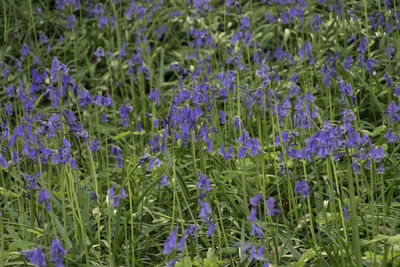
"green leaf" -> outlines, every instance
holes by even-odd
[[[380,136],[386,129],[387,128],[386,125],[382,125],[378,127],[373,130],[372,135],[373,137],[378,136]]]

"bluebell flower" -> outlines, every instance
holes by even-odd
[[[22,61],[28,54],[29,56],[30,51],[29,46],[25,43],[23,43],[21,50],[20,49],[21,55],[20,60]]]
[[[44,267],[47,265],[46,261],[45,256],[41,247],[40,247],[36,249],[21,251],[24,253],[24,257],[28,259],[29,259],[30,263],[33,264],[34,264],[40,267]]]
[[[197,230],[201,228],[200,227],[198,224],[191,224],[190,226],[185,229],[184,234],[187,237],[192,236],[193,238],[197,238]]]
[[[164,244],[164,248],[163,253],[166,254],[170,254],[173,250],[177,248],[177,243],[176,245],[177,239],[177,230],[175,227],[167,239]]]
[[[271,197],[265,200],[267,201],[265,201],[267,208],[267,213],[265,214],[272,216],[274,216],[280,213],[281,211],[277,208],[275,206],[275,199],[272,197]]]
[[[104,49],[100,47],[98,47],[94,53],[95,57],[96,55],[97,61],[98,62],[100,62],[102,56],[103,58],[105,55]]]
[[[210,223],[206,232],[206,236],[207,235],[211,236],[215,234],[214,233],[216,229],[216,224],[214,223]]]
[[[75,21],[76,23],[76,17],[73,15],[68,15],[67,18],[67,29],[69,30],[73,28],[74,26]]]
[[[243,16],[240,21],[240,27],[242,30],[246,30],[244,29],[250,28],[250,22],[249,17]]]
[[[64,257],[66,253],[65,249],[61,246],[60,241],[56,239],[53,239],[52,242],[50,249],[50,254],[51,256],[50,261],[54,261],[56,262],[55,267],[64,267],[64,265],[62,263],[63,257]]]
[[[178,259],[176,258],[172,259],[171,261],[167,262],[166,266],[169,267],[173,267],[175,263],[176,263]]]
[[[379,162],[385,158],[386,156],[386,155],[383,150],[382,147],[377,146],[373,146],[371,149],[370,156],[375,162]]]
[[[200,200],[198,200],[198,203],[200,206],[201,207],[199,217],[202,221],[207,222],[209,220],[211,212],[211,209],[209,204],[206,200],[203,202]]]
[[[257,211],[255,208],[252,208],[250,212],[250,214],[247,218],[248,221],[256,221],[256,217]]]
[[[262,199],[262,195],[260,194],[256,194],[256,195],[250,198],[249,201],[250,205],[255,208],[256,207],[258,206],[259,201],[263,200]]]
[[[351,219],[350,218],[348,212],[347,207],[343,205],[343,212],[345,216],[345,220]]]
[[[302,198],[310,197],[310,188],[307,184],[306,180],[301,180],[303,181],[298,181],[296,182],[294,192],[302,195],[304,197]]]
[[[373,64],[377,63],[377,61],[373,59],[368,59],[366,62],[365,68],[366,72],[368,70],[370,71],[370,75],[373,75]]]
[[[113,201],[113,205],[116,207],[120,206],[119,205],[119,200],[127,197],[127,193],[126,195],[124,188],[122,187],[121,186],[120,193],[119,195],[114,197]]]
[[[121,123],[125,126],[123,127],[128,127],[129,118],[128,117],[128,113],[132,111],[133,109],[133,107],[124,103],[123,103],[119,110],[119,113],[121,117]]]
[[[45,189],[40,189],[38,193],[38,200],[39,204],[43,204],[41,203],[45,202],[46,208],[46,210],[51,210],[50,201],[49,202],[50,198],[49,192]]]
[[[203,175],[203,174],[201,171],[200,174],[198,185],[198,189],[201,190],[207,191],[206,192],[211,190],[210,183],[210,182],[207,176]]]
[[[90,190],[90,192],[92,199],[95,205],[97,203],[98,199],[98,197],[96,193],[92,190]]]
[[[390,144],[391,143],[397,141],[398,141],[399,137],[397,133],[395,131],[394,135],[390,129],[389,129],[385,135],[384,136]]]
[[[122,154],[121,152],[122,152],[120,148],[118,146],[112,145],[111,148],[111,155],[114,155],[115,152],[117,158],[118,164],[118,168],[123,168],[122,158]]]
[[[254,223],[252,223],[252,226],[251,235],[261,238],[264,238],[265,237],[262,231],[260,226],[258,224]]]

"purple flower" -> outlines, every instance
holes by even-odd
[[[240,21],[241,26],[240,24],[240,26],[242,30],[244,30],[248,28],[250,28],[250,24],[249,17],[243,16]]]
[[[175,263],[176,263],[178,259],[176,258],[172,259],[171,261],[167,262],[166,266],[169,267],[173,267]]]
[[[50,204],[49,199],[50,201],[50,196],[48,191],[46,189],[42,189],[40,190],[39,191],[38,196],[38,200],[39,204],[42,204],[44,201],[46,205],[46,210],[51,210]]]
[[[120,206],[119,205],[119,200],[123,198],[126,198],[127,196],[123,187],[121,187],[120,192],[121,192],[120,195],[114,197],[113,204],[116,207]]]
[[[253,207],[257,207],[259,202],[262,198],[262,195],[260,194],[259,194],[255,195],[256,196],[250,198],[249,201],[250,205]]]
[[[257,211],[255,208],[252,208],[250,212],[250,214],[247,218],[248,221],[256,221],[256,217]]]
[[[120,152],[122,152],[121,150],[118,146],[112,145],[111,149],[111,153],[113,156],[115,152],[116,154],[116,155],[118,163],[118,168],[123,168],[122,157],[122,153]]]
[[[107,192],[109,196],[109,200],[112,201],[115,193],[114,189],[115,185],[113,184],[109,190]]]
[[[211,209],[209,203],[206,201],[202,202],[201,200],[198,200],[198,204],[199,204],[201,208],[200,212],[199,217],[202,221],[208,221],[211,213]]]
[[[379,162],[386,157],[386,156],[382,148],[378,146],[373,146],[370,153],[371,158],[376,162]]]
[[[251,235],[254,236],[261,238],[264,238],[264,235],[262,231],[260,226],[258,224],[252,223],[252,226]]]
[[[267,199],[266,200],[265,202],[268,210],[266,214],[272,216],[279,214],[281,211],[277,208],[275,206],[275,199],[272,197],[271,197]]]
[[[52,242],[50,249],[50,253],[51,257],[50,260],[56,262],[55,267],[64,267],[64,265],[62,263],[63,257],[64,257],[66,253],[65,249],[61,246],[60,241],[56,239],[55,238]]]
[[[25,43],[23,43],[21,50],[20,49],[21,55],[20,60],[22,61],[28,54],[29,56],[30,51],[29,46]]]
[[[373,59],[368,59],[366,62],[365,68],[366,72],[368,70],[370,71],[370,75],[373,75],[373,64],[377,63],[377,61]]]
[[[81,91],[80,92],[80,97],[78,101],[78,103],[80,106],[84,106],[88,104],[92,104],[93,103],[93,99],[90,94],[88,90],[83,90]]]
[[[30,263],[33,264],[38,265],[36,266],[42,267],[46,266],[46,261],[45,256],[43,252],[41,247],[39,247],[39,248],[31,250],[27,250],[23,251],[25,258],[29,259]]]
[[[132,106],[128,105],[130,106],[125,105],[125,103],[123,103],[119,110],[119,113],[121,117],[121,123],[126,127],[128,127],[129,118],[128,117],[128,113],[132,111],[133,110]]]
[[[159,106],[160,104],[159,99],[159,95],[158,88],[153,89],[155,90],[150,90],[149,98],[153,101],[153,104],[154,102],[156,106]]]
[[[345,216],[345,220],[346,220],[350,219],[347,208],[346,206],[343,206],[343,212]]]
[[[98,48],[97,48],[94,54],[97,58],[97,62],[100,62],[102,56],[103,58],[105,55],[104,49],[100,47]]]
[[[107,15],[102,15],[104,16],[100,17],[98,24],[98,26],[101,30],[103,26],[105,26],[103,25],[108,26],[108,22]]]
[[[98,199],[98,197],[96,193],[92,190],[90,190],[90,192],[92,199],[95,205],[97,203]]]
[[[344,66],[345,70],[349,70],[351,65],[353,62],[353,58],[350,56],[348,56],[344,61]]]
[[[309,191],[310,193],[310,188],[307,184],[306,180],[301,180],[303,181],[298,181],[296,182],[294,192],[302,195],[304,197],[302,198],[310,197]]]
[[[397,141],[398,141],[399,137],[397,133],[394,133],[394,136],[391,130],[389,129],[385,135],[384,136],[388,141],[390,143]]]
[[[204,173],[200,172],[200,175],[198,185],[198,189],[201,190],[205,190],[206,192],[211,190],[210,183],[208,177],[202,174]]]
[[[115,184],[113,184],[109,190],[107,192],[109,196],[109,201],[111,201],[113,202],[113,206],[118,207],[119,205],[119,199],[126,198],[127,196],[123,187],[121,187],[120,191],[121,193],[117,196],[115,196],[115,192],[114,190]]]
[[[169,254],[173,251],[172,250],[177,248],[176,239],[177,241],[177,229],[175,228],[171,233],[167,239],[164,244],[164,249],[163,253],[165,254]]]
[[[189,227],[185,229],[184,233],[186,237],[192,236],[193,238],[197,238],[197,230],[201,227],[197,224],[193,224],[189,225]]]
[[[74,26],[75,21],[76,23],[76,19],[74,15],[68,15],[67,20],[67,29],[69,30],[73,28]]]
[[[167,175],[163,175],[163,177],[162,177],[160,182],[159,185],[160,186],[166,186],[170,184],[167,179]]]
[[[208,228],[206,234],[210,236],[214,235],[214,233],[216,229],[216,225],[215,223],[211,223]]]

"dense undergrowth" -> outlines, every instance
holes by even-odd
[[[400,92],[399,74],[400,46],[400,5],[397,1],[277,0],[251,1],[215,0],[80,1],[76,0],[39,1],[31,0],[1,1],[0,33],[0,266],[198,266],[400,266],[399,148]]]

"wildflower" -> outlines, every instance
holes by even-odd
[[[153,101],[154,104],[155,102],[156,106],[159,106],[160,104],[159,99],[159,95],[158,88],[156,88],[153,90],[154,89],[150,90],[149,98]]]
[[[272,216],[279,214],[281,211],[277,208],[275,206],[275,199],[272,197],[269,198],[265,201],[267,208],[268,209],[266,214]]]
[[[386,157],[386,156],[382,148],[378,146],[373,146],[370,153],[371,158],[376,162],[379,162]]]
[[[189,225],[189,227],[185,229],[184,233],[186,237],[192,236],[193,238],[197,238],[197,230],[201,227],[197,224],[193,224]]]
[[[132,111],[133,109],[133,107],[124,103],[123,103],[119,110],[119,113],[121,117],[121,123],[125,126],[123,127],[128,127],[129,118],[128,117],[128,113]]]
[[[169,267],[173,267],[175,263],[176,263],[178,259],[176,258],[172,259],[171,261],[167,262],[166,266]]]
[[[171,233],[167,239],[164,244],[164,249],[163,253],[165,254],[169,254],[171,253],[174,248],[175,250],[177,246],[176,242],[177,234],[177,230],[175,227],[174,229]]]
[[[78,101],[78,103],[80,106],[84,106],[88,104],[92,104],[93,103],[93,99],[90,94],[88,90],[83,90],[81,91],[80,92],[80,97]]]
[[[30,250],[26,250],[22,252],[25,254],[25,258],[29,259],[30,263],[34,264],[40,267],[42,267],[46,266],[46,261],[45,256],[41,247],[38,247],[40,248]]]
[[[262,195],[260,194],[259,194],[255,195],[256,196],[250,198],[249,200],[250,204],[252,207],[256,207],[258,206],[258,202],[262,199]]]
[[[260,226],[254,223],[252,223],[252,226],[251,235],[261,238],[264,238],[264,235],[262,231]]]
[[[249,17],[243,16],[240,21],[241,26],[240,24],[240,26],[242,30],[246,30],[245,29],[250,27],[250,24]]]
[[[256,217],[257,211],[255,208],[252,208],[250,212],[250,214],[247,218],[248,221],[256,221]]]
[[[209,220],[209,216],[211,213],[211,209],[209,203],[206,201],[202,202],[201,200],[198,200],[198,204],[199,204],[201,208],[200,212],[199,217],[202,221],[207,221]]]
[[[95,205],[97,203],[98,197],[96,193],[92,190],[90,190],[90,192],[92,199]]]
[[[344,61],[344,66],[345,70],[349,70],[352,63],[353,63],[353,59],[352,56],[348,56]]]
[[[38,196],[38,200],[39,204],[43,204],[41,203],[45,202],[46,208],[46,210],[51,210],[50,204],[49,199],[50,201],[50,196],[48,191],[46,189],[42,189],[40,190],[39,191]]]
[[[122,157],[121,152],[122,152],[120,148],[118,146],[112,145],[111,149],[111,153],[113,156],[115,152],[116,154],[116,155],[118,163],[118,168],[123,168]]]
[[[210,223],[206,233],[207,235],[211,236],[213,235],[215,230],[216,230],[216,224],[214,223]]]
[[[198,185],[198,189],[201,190],[205,190],[206,192],[211,190],[210,183],[208,177],[202,174],[204,173],[200,172],[200,175]]]
[[[384,136],[388,141],[390,143],[397,141],[398,141],[399,137],[397,133],[394,133],[394,136],[391,130],[389,129],[385,135]]]
[[[62,263],[63,257],[64,257],[66,253],[65,249],[61,246],[60,241],[56,239],[55,238],[52,242],[50,249],[50,253],[51,257],[50,260],[56,262],[55,267],[64,267],[64,265]]]
[[[20,49],[21,55],[20,60],[22,61],[28,54],[29,56],[30,51],[29,46],[25,43],[23,43],[21,50]]]
[[[167,175],[163,175],[159,184],[161,186],[165,186],[169,185],[169,183],[167,179]]]
[[[123,187],[121,187],[120,192],[121,192],[120,195],[116,196],[115,197],[113,201],[113,205],[116,207],[120,206],[119,205],[119,199],[126,198],[127,196]]]
[[[97,62],[100,62],[102,56],[103,58],[105,55],[104,49],[100,47],[98,48],[97,48],[94,54],[97,58]]]
[[[345,220],[346,220],[350,219],[347,208],[346,206],[343,206],[343,212],[345,216]]]
[[[68,15],[67,20],[67,29],[69,30],[73,28],[74,26],[75,21],[76,23],[76,19],[74,15]]]
[[[123,187],[121,187],[119,195],[115,196],[115,192],[114,190],[115,184],[113,184],[109,190],[107,192],[109,196],[109,200],[112,201],[113,201],[113,205],[114,207],[118,207],[119,205],[119,200],[123,198],[126,198],[127,196]]]
[[[377,61],[373,59],[368,59],[366,63],[365,68],[366,72],[368,70],[370,71],[370,75],[373,75],[373,64],[377,63]]]
[[[304,197],[302,198],[310,197],[309,192],[310,192],[310,188],[307,184],[306,180],[301,180],[303,181],[298,181],[296,182],[294,192],[302,195]]]
[[[98,23],[98,26],[101,30],[103,26],[105,26],[103,25],[108,26],[108,20],[107,15],[102,15],[104,16],[101,16]]]

